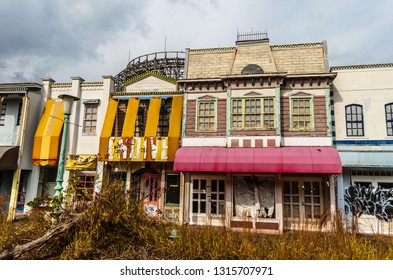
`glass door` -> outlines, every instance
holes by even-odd
[[[218,225],[223,223],[223,219],[222,219],[225,215],[225,179],[216,177],[193,177],[192,180],[191,207],[191,220],[193,224],[205,224]]]
[[[284,218],[284,220],[292,222],[296,221],[300,222],[304,222],[305,220],[309,220],[313,221],[321,218],[322,200],[323,202],[322,196],[321,181],[318,179],[311,179],[307,178],[305,179],[285,179],[283,185]]]

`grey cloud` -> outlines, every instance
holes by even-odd
[[[31,74],[17,70],[13,76],[8,71],[6,78],[14,80],[28,77],[36,79],[36,77],[41,75],[36,72],[43,71],[42,63],[47,63],[47,68],[56,68],[65,60],[69,62],[75,61],[79,63],[83,60],[100,59],[97,48],[109,41],[117,40],[120,33],[125,30],[130,30],[137,33],[145,34],[149,32],[149,28],[145,11],[147,1],[129,0],[114,0],[110,1],[100,0],[71,1],[61,0],[46,1],[42,0],[6,0],[0,4],[0,37],[2,41],[0,45],[0,69],[7,69],[6,61],[12,61],[13,68],[24,69],[29,65]],[[1,72],[0,77],[5,76]],[[40,64],[34,64],[33,61],[37,62]]]

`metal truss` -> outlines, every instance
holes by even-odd
[[[124,82],[132,78],[142,74],[150,71],[154,71],[166,76],[174,79],[178,79],[183,77],[185,61],[185,52],[171,51],[166,51],[164,52],[160,52],[152,53],[140,56],[130,61],[125,69],[115,76],[115,88],[116,92],[120,92],[124,91]]]

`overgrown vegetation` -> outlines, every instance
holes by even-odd
[[[242,259],[291,260],[332,259],[336,260],[357,259],[361,260],[386,259],[393,259],[393,243],[391,237],[363,235],[348,233],[338,226],[334,231],[329,233],[300,231],[296,232],[288,232],[281,235],[267,235],[244,232],[234,232],[225,228],[184,226],[180,227],[170,223],[165,223],[145,216],[140,205],[131,199],[132,193],[124,195],[124,189],[114,184],[104,188],[97,196],[94,203],[85,210],[75,226],[66,232],[52,239],[40,247],[21,255],[20,259],[189,259]],[[17,245],[26,243],[43,235],[53,226],[46,212],[35,208],[27,219],[14,222],[7,222],[5,213],[0,213],[0,252],[11,249]],[[175,226],[178,230],[178,238],[173,239],[169,238],[170,232]],[[66,211],[61,218],[64,222],[75,214],[71,211]],[[3,195],[0,199],[0,210],[6,199]]]

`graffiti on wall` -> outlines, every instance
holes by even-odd
[[[345,190],[344,196],[346,212],[350,211],[353,214],[359,217],[363,215],[370,215],[374,216],[379,219],[387,222],[392,220],[393,216],[393,188],[388,191],[384,190],[379,186],[376,187],[371,185],[367,186],[361,186],[359,183],[358,185],[350,186]]]
[[[168,151],[169,147],[168,144],[169,138],[167,137],[155,138],[157,137],[134,137],[130,138],[126,137],[110,137],[108,147],[108,161],[113,161],[166,161],[170,160],[168,156]]]

